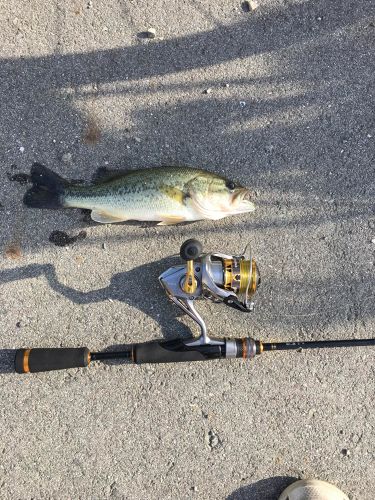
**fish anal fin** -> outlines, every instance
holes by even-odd
[[[110,212],[108,212],[101,210],[92,210],[91,215],[92,220],[96,221],[97,222],[105,224],[122,222],[128,220],[127,218],[121,217],[115,215]]]
[[[162,220],[156,225],[161,226],[174,225],[186,221],[186,218],[182,216],[175,216],[169,215],[165,216],[161,215],[160,217]]]

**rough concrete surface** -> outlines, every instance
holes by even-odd
[[[94,364],[88,369],[20,376],[12,372],[14,349],[21,347],[87,346],[94,350],[124,343],[184,335],[198,329],[169,302],[156,281],[186,237],[199,237],[207,251],[239,252],[250,240],[263,275],[255,313],[246,316],[210,302],[198,305],[212,333],[222,336],[249,335],[269,341],[375,337],[374,273],[375,269],[374,159],[375,2],[371,0],[260,0],[257,10],[246,12],[239,1],[187,0],[183,2],[137,0],[1,1],[0,17],[0,236],[1,240],[0,299],[1,338],[0,353],[0,498],[5,499],[274,499],[293,478],[319,478],[333,482],[355,500],[375,499],[374,430],[374,348],[265,354],[252,362],[233,361],[141,367],[117,364]],[[136,168],[165,164],[198,165],[240,181],[257,191],[256,214],[172,227],[138,223],[103,226],[86,221],[79,210],[55,211],[25,209],[22,204],[24,178],[34,161],[42,162],[65,177],[89,181],[97,167]],[[73,236],[84,230],[87,236],[64,249],[48,241],[51,233],[58,230]],[[151,27],[157,31],[153,40],[141,35]]]

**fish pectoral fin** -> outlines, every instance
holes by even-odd
[[[103,224],[121,222],[128,220],[127,218],[115,216],[111,212],[107,212],[102,210],[92,210],[91,215],[92,220]]]
[[[186,221],[186,218],[181,216],[173,216],[170,215],[166,216],[161,216],[162,221],[157,224],[159,226],[174,225]]]

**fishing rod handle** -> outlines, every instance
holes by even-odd
[[[138,364],[149,363],[162,363],[179,362],[202,361],[217,359],[234,358],[250,359],[260,352],[260,342],[249,338],[225,339],[211,339],[208,344],[200,344],[199,340],[185,339],[177,339],[143,343],[134,345],[132,357],[133,361]]]
[[[216,345],[206,345],[188,346],[181,338],[167,341],[158,341],[135,344],[131,346],[128,352],[124,353],[116,352],[108,352],[90,353],[89,349],[85,347],[81,348],[48,348],[20,349],[16,351],[15,362],[15,371],[18,373],[31,373],[82,367],[87,367],[91,361],[100,361],[112,359],[126,359],[131,362],[138,364],[149,363],[167,363],[201,361],[225,357],[222,346]]]
[[[118,359],[126,360],[137,364],[152,363],[173,363],[211,360],[216,359],[235,358],[250,359],[260,352],[260,343],[250,338],[226,339],[213,339],[207,344],[201,344],[197,339],[183,339],[177,338],[172,340],[165,340],[148,342],[130,345],[126,350],[110,352],[106,351],[100,352],[90,352],[88,348],[48,348],[20,349],[16,351],[15,364],[15,369],[17,373],[39,372],[83,367],[87,367],[91,361],[100,361]]]
[[[90,362],[90,353],[88,347],[82,347],[80,348],[46,348],[24,349],[19,349],[16,351],[15,362],[15,370],[17,373],[40,372],[65,369],[83,367],[87,367]]]
[[[171,340],[155,341],[137,344],[133,345],[132,357],[134,362],[138,364],[151,363],[171,363],[182,362],[203,361],[213,359],[217,359],[225,357],[225,353],[224,349],[225,341],[222,341],[221,345],[214,345],[210,344],[202,345],[192,345],[192,339],[186,340],[177,338]]]

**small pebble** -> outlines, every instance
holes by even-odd
[[[315,408],[311,408],[308,413],[308,417],[310,418],[314,417],[315,413],[316,413],[316,409]]]
[[[87,2],[87,9],[91,9],[93,5],[92,1],[90,0]]]
[[[371,134],[367,134],[367,138],[372,138],[372,135]]]
[[[141,141],[142,140],[138,137],[136,137],[134,138],[135,142],[140,143]]]
[[[72,154],[70,153],[64,153],[62,156],[62,162],[67,164],[71,163],[72,159]]]
[[[209,94],[213,91],[212,90],[211,88],[207,88],[204,92],[205,94]]]
[[[147,38],[152,39],[154,39],[156,36],[156,30],[153,28],[148,28],[146,32],[145,32],[147,36]]]
[[[16,327],[19,328],[21,327],[21,321],[19,321],[16,323]]]
[[[25,150],[25,149],[22,145],[19,149],[22,154]]]
[[[227,83],[225,83],[224,86],[225,88],[229,88],[230,85]]]
[[[344,448],[344,449],[341,450],[342,455],[344,456],[348,456],[348,457],[350,456],[350,452],[349,450]]]
[[[245,0],[242,5],[243,5],[243,10],[245,10],[247,12],[253,11],[259,7],[259,4],[254,0]]]
[[[375,243],[375,239],[374,237],[371,241],[374,245]]]
[[[211,448],[212,448],[216,447],[219,443],[219,440],[217,436],[215,435],[213,436],[212,436],[210,440],[210,444]]]
[[[107,249],[107,246],[105,242],[103,243],[102,244],[102,249],[105,250]]]
[[[246,106],[246,102],[244,101],[240,101],[239,105],[240,103],[240,107],[244,108]]]
[[[206,432],[205,440],[207,444],[210,448],[214,448],[220,444],[220,442],[219,438],[215,432],[211,430],[209,430],[207,434]]]

